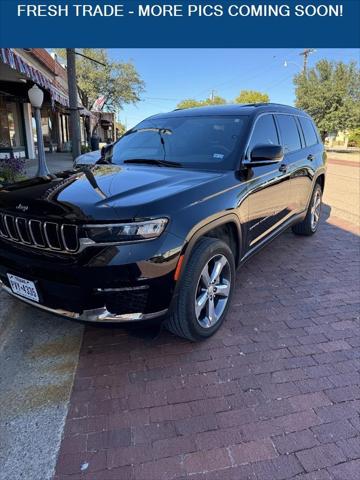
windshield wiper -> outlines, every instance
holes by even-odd
[[[149,127],[144,127],[142,128],[136,129],[132,129],[128,131],[123,135],[126,136],[136,133],[147,132],[154,132],[162,134],[166,134],[170,135],[173,133],[171,129],[167,128]]]
[[[179,168],[182,167],[182,164],[178,162],[169,161],[165,160],[151,159],[142,159],[138,158],[140,159],[130,159],[124,160],[123,164],[124,163],[135,163],[139,164],[143,163],[146,164],[150,164],[160,166],[171,167],[175,167]]]

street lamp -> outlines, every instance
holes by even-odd
[[[284,63],[284,67],[286,68],[291,64],[295,65],[300,68],[301,68],[299,64],[293,61],[289,61],[285,60]]]
[[[28,92],[28,96],[31,104],[34,109],[37,136],[38,156],[38,168],[36,176],[42,177],[50,175],[50,171],[49,171],[46,163],[44,146],[42,130],[41,121],[41,116],[40,109],[42,105],[44,96],[43,92],[35,83],[32,88]]]

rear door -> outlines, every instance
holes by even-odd
[[[296,115],[277,113],[275,116],[280,136],[280,142],[284,150],[284,160],[285,166],[289,180],[289,192],[287,218],[289,218],[300,211],[300,196],[303,195],[304,179],[307,174],[306,168],[306,163],[303,138]]]
[[[284,163],[273,165],[254,167],[249,171],[247,202],[248,206],[248,248],[253,248],[264,238],[283,222],[288,214],[289,190],[289,178]],[[246,155],[249,160],[252,149],[258,145],[270,144],[279,145],[280,141],[278,132],[273,115],[269,114],[263,114],[257,118],[251,135],[249,140]]]
[[[297,119],[303,138],[303,150],[301,158],[297,163],[294,172],[291,176],[291,187],[293,188],[296,195],[296,210],[299,212],[304,211],[307,207],[312,191],[312,181],[314,173],[318,165],[321,165],[322,161],[323,149],[314,125],[311,118],[299,116]]]

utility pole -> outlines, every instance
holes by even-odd
[[[81,146],[80,123],[80,117],[77,98],[78,94],[77,89],[76,74],[76,70],[75,49],[68,48],[66,49],[67,55],[67,74],[68,82],[69,98],[70,120],[70,131],[71,135],[72,155],[74,160],[77,157],[81,154]]]
[[[308,48],[309,49],[304,49],[304,51],[299,54],[302,56],[303,56],[303,73],[305,74],[307,73],[307,69],[308,59],[309,55],[315,52],[317,50]]]

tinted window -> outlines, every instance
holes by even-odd
[[[120,164],[129,159],[142,159],[167,160],[180,163],[186,167],[222,170],[233,169],[238,160],[238,153],[237,146],[244,133],[244,128],[248,120],[248,116],[194,116],[158,117],[146,119],[128,132],[114,146],[112,157],[114,163]]]
[[[290,115],[277,115],[277,120],[279,125],[282,143],[284,148],[285,152],[290,152],[295,151],[301,148],[301,143],[299,134],[295,118]]]
[[[312,122],[310,119],[303,117],[299,117],[299,119],[305,138],[305,142],[307,146],[311,146],[317,144],[318,142],[317,136]]]
[[[250,153],[255,146],[258,145],[270,144],[277,145],[279,144],[279,140],[273,116],[269,114],[259,117],[256,123],[250,140],[248,151]]]

